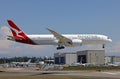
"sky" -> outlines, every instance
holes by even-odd
[[[54,53],[59,52],[80,51],[80,50],[100,48],[102,46],[80,46],[71,48],[67,48],[63,50],[56,50],[56,46],[37,46],[27,45],[19,43],[9,41],[5,39],[6,37],[5,35],[9,33],[10,32],[8,28],[9,26],[7,22],[8,18],[14,21],[25,33],[30,34],[49,34],[49,33],[46,29],[46,28],[50,28],[62,34],[103,34],[108,36],[114,41],[110,44],[106,45],[106,51],[107,55],[120,55],[120,6],[120,0],[28,0],[0,0],[0,57],[5,57],[24,56],[53,56]]]

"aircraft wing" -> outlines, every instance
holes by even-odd
[[[52,30],[47,28],[47,30],[53,34],[55,36],[53,37],[57,37],[55,38],[59,40],[59,42],[57,43],[62,44],[66,46],[71,46],[72,44],[72,40],[56,32]]]

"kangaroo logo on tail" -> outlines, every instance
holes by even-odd
[[[27,38],[29,38],[24,34],[26,33],[22,33],[24,32],[19,28],[16,26],[18,25],[16,25],[10,20],[8,20],[8,23],[11,27],[10,28],[14,37],[18,37],[26,39]]]
[[[23,43],[32,44],[36,44],[22,31],[12,20],[8,20],[8,24],[10,25],[10,29],[13,35],[13,37],[15,40],[15,41]]]

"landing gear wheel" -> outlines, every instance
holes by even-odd
[[[105,48],[105,44],[103,44],[102,48]]]
[[[66,48],[63,46],[59,46],[61,47],[57,47],[57,51],[58,50]]]

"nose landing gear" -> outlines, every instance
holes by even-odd
[[[102,48],[105,48],[105,44],[103,44]]]

